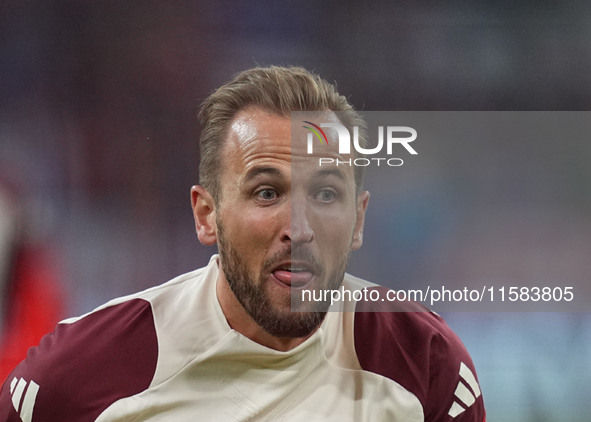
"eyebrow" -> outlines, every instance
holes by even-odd
[[[273,167],[254,167],[247,171],[244,181],[249,181],[255,178],[261,174],[266,174],[275,177],[281,177],[282,175],[280,171],[277,168]]]
[[[326,177],[333,175],[340,179],[344,182],[346,182],[346,178],[342,170],[335,167],[331,168],[325,168],[315,172],[315,176]]]

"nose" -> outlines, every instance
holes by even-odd
[[[283,241],[291,244],[292,247],[309,243],[314,240],[314,230],[313,230],[308,217],[308,211],[305,200],[292,200],[289,212],[289,218],[287,219],[283,237]]]

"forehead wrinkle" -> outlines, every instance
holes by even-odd
[[[239,145],[237,153],[239,154],[242,161],[247,167],[253,165],[260,163],[261,161],[286,162],[291,162],[291,149],[289,145],[282,145],[279,140],[275,140],[270,138],[256,138],[240,145]]]
[[[224,146],[229,159],[236,163],[241,162],[243,166],[247,168],[263,161],[269,161],[280,162],[282,161],[291,162],[291,146],[288,138],[287,142],[280,137],[272,134],[259,134],[255,131],[247,137],[243,137],[239,134],[232,132]],[[229,157],[235,157],[234,159]]]

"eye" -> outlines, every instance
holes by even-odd
[[[256,192],[256,197],[264,201],[270,201],[275,200],[278,196],[277,192],[273,189],[267,188],[260,190]]]
[[[325,203],[329,203],[335,201],[338,195],[336,191],[334,189],[330,188],[326,188],[320,190],[315,193],[314,198],[319,201]]]

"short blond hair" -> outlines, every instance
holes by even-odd
[[[340,112],[339,117],[347,127],[358,126],[364,128],[364,121],[345,97],[337,92],[336,87],[317,75],[301,67],[286,67],[272,66],[254,68],[241,72],[211,94],[202,104],[199,116],[201,124],[200,150],[201,154],[199,172],[200,184],[210,192],[216,201],[219,199],[219,177],[222,166],[220,153],[228,131],[229,126],[237,113],[249,106],[257,106],[283,117],[289,117],[292,111],[331,111]],[[355,167],[355,179],[357,190],[362,186],[363,167]],[[360,143],[365,144],[364,139]]]

